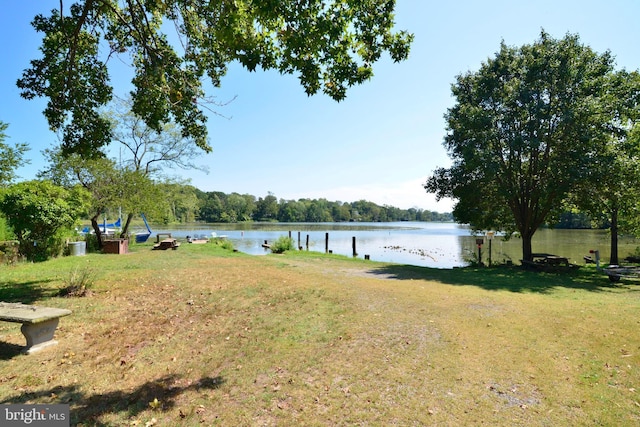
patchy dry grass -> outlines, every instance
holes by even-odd
[[[210,245],[182,245],[178,251],[152,251],[144,245],[129,255],[92,255],[1,268],[0,299],[73,309],[74,314],[61,320],[57,335],[60,345],[28,356],[19,353],[24,340],[16,324],[0,323],[0,403],[69,403],[74,425],[188,425],[541,425],[637,425],[640,421],[640,292],[637,284],[610,285],[605,278],[588,269],[571,275],[536,274],[515,269],[457,269],[448,271],[367,262],[317,254],[294,254],[253,257],[218,250]],[[74,267],[95,272],[91,297],[65,299],[57,295]]]

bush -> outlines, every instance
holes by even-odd
[[[281,236],[272,244],[270,248],[273,253],[284,253],[285,251],[294,250],[295,248],[294,240],[292,238],[285,236]]]
[[[0,264],[13,264],[17,262],[20,258],[19,251],[19,241],[0,241]]]
[[[10,240],[15,239],[15,236],[13,232],[6,219],[0,211],[0,241],[6,241]]]
[[[231,251],[235,250],[234,249],[233,243],[229,240],[222,238],[212,238],[212,243],[223,249]]]
[[[13,230],[19,243],[21,254],[31,261],[42,261],[60,255],[64,248],[64,242],[83,210],[83,205],[86,194],[82,189],[67,190],[48,181],[28,181],[12,185],[3,190],[3,195],[0,201],[0,209],[3,213],[6,222]]]
[[[81,270],[77,267],[71,271],[66,283],[67,286],[60,291],[60,296],[77,297],[89,296],[91,292],[90,289],[94,284],[95,276],[94,272],[89,268],[85,268]]]
[[[101,252],[101,248],[99,244],[97,236],[94,234],[87,234],[85,237],[87,244],[87,252],[90,253],[97,253]]]

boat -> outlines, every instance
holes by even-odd
[[[149,226],[145,216],[143,213],[140,214],[143,220],[147,230],[135,233],[134,232],[136,243],[142,243],[146,242],[150,235],[151,235],[152,231]]]
[[[195,235],[197,236],[191,237],[192,236],[187,236],[187,241],[188,243],[197,244],[204,244],[209,242],[209,239],[205,237],[199,236]]]
[[[100,233],[104,235],[109,236],[115,235],[116,231],[121,228],[121,217],[116,222],[112,223],[107,223],[105,218],[102,225],[99,226]],[[89,226],[85,226],[81,232],[85,234],[93,234],[94,230]]]

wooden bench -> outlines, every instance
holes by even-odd
[[[72,314],[71,310],[28,305],[20,303],[12,303],[0,302],[0,320],[9,322],[22,323],[21,331],[26,339],[26,346],[22,351],[29,354],[58,343],[54,339],[54,334],[59,322],[59,318]]]

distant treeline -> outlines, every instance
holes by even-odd
[[[213,222],[271,221],[284,222],[337,222],[352,221],[375,222],[412,221],[427,221],[450,222],[454,221],[452,213],[440,213],[416,208],[404,209],[388,206],[380,206],[372,202],[362,200],[350,203],[349,202],[329,201],[325,199],[309,199],[289,200],[279,199],[271,194],[256,199],[253,195],[233,193],[227,194],[220,192],[204,192],[196,189],[196,196],[198,200],[198,211],[195,216],[197,221]]]
[[[558,219],[557,223],[553,224],[553,228],[560,229],[608,229],[611,225],[607,218],[603,217],[594,219],[587,214],[582,212],[574,212],[568,211],[561,214]]]
[[[389,206],[382,206],[363,200],[352,202],[329,201],[325,199],[308,199],[290,200],[280,199],[270,193],[265,197],[258,197],[247,194],[202,191],[191,185],[174,184],[160,184],[164,204],[157,212],[147,212],[148,217],[155,221],[163,223],[188,223],[196,221],[219,223],[229,223],[251,221],[298,222],[347,222],[351,221],[370,222],[420,221],[429,222],[456,222],[452,212],[443,213],[415,208],[405,209]],[[555,223],[545,225],[558,229],[602,229],[610,227],[607,220],[590,218],[587,214],[575,210],[562,213]],[[109,212],[110,217],[115,217],[116,212]]]

